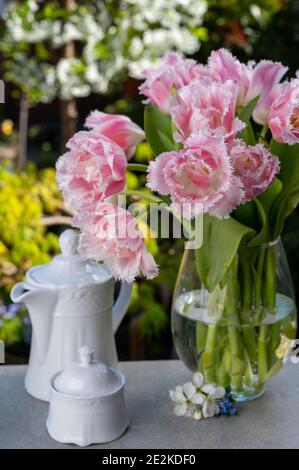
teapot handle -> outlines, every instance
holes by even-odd
[[[130,301],[132,293],[132,284],[130,283],[122,282],[121,285],[119,295],[113,307],[112,311],[113,325],[113,329],[114,333],[116,332],[128,308]]]

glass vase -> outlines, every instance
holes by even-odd
[[[220,283],[210,293],[203,284],[196,269],[196,250],[185,250],[178,276],[172,306],[172,331],[174,343],[179,356],[190,370],[202,372],[207,382],[229,388],[237,401],[244,401],[256,398],[263,393],[266,381],[270,378],[281,368],[292,341],[296,336],[296,309],[292,282],[286,258],[281,241],[279,239],[266,244],[240,248]]]

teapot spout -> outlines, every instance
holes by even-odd
[[[24,303],[27,307],[27,301],[30,296],[31,296],[31,292],[30,288],[27,284],[23,282],[18,282],[20,283],[15,284],[12,289],[10,293],[11,300],[15,303]]]
[[[33,330],[33,340],[35,341],[37,352],[37,360],[41,365],[44,361],[47,354],[49,342],[51,336],[52,326],[52,321],[55,307],[57,300],[57,291],[51,289],[37,288],[24,282],[20,282],[13,287],[10,295],[13,302],[18,303],[24,303],[28,310]]]

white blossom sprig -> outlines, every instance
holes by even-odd
[[[174,390],[170,390],[169,394],[171,399],[175,404],[174,411],[175,415],[180,416],[192,417],[193,419],[198,420],[205,418],[209,418],[220,414],[219,402],[225,398],[226,392],[224,388],[220,386],[216,386],[212,384],[205,383],[204,376],[199,372],[197,372],[193,375],[192,382],[188,382],[181,386],[177,386]]]

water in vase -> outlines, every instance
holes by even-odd
[[[257,397],[262,392],[264,384],[264,377],[260,380],[265,367],[267,369],[267,379],[281,367],[283,359],[289,351],[290,346],[295,335],[296,315],[296,308],[293,300],[285,295],[277,294],[275,314],[262,311],[260,318],[243,319],[239,316],[227,318],[223,314],[223,306],[221,292],[216,293],[216,302],[205,289],[183,292],[174,301],[172,317],[172,330],[174,341],[178,354],[189,369],[201,371],[205,376],[206,380],[235,390],[236,397],[239,401]]]

